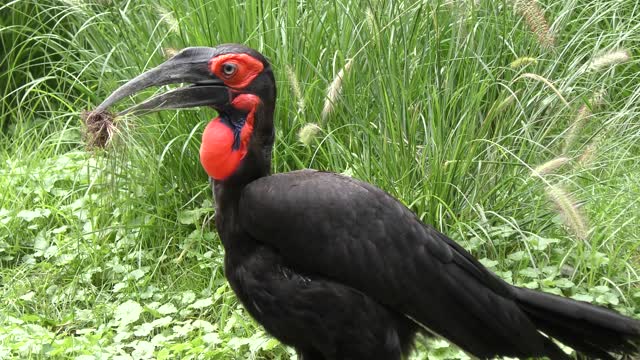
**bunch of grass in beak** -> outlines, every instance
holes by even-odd
[[[81,116],[85,126],[84,133],[84,140],[86,143],[88,148],[92,149],[99,148],[105,148],[112,140],[117,131],[117,127],[114,122],[115,116],[111,113],[105,110],[106,111],[83,111]]]

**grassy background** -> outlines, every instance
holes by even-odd
[[[150,358],[289,359],[293,352],[269,338],[238,305],[222,274],[223,249],[210,222],[213,212],[211,194],[197,155],[202,127],[215,113],[209,110],[187,111],[117,119],[117,135],[107,150],[85,150],[79,111],[93,108],[122,82],[163,61],[176,48],[238,41],[256,48],[272,60],[279,88],[273,169],[278,172],[308,167],[346,173],[380,186],[412,208],[422,219],[443,230],[509,282],[609,306],[629,315],[640,316],[640,140],[640,30],[640,7],[635,0],[544,0],[536,10],[531,1],[354,1],[160,0],[153,3],[103,0],[13,0],[0,5],[0,259],[0,358],[109,359]],[[414,359],[460,358],[465,355],[443,341],[421,339]],[[327,88],[350,60],[340,84],[342,94],[330,104],[331,113],[323,117]],[[301,143],[298,133],[311,123],[319,124],[315,131]],[[621,49],[631,56],[617,60],[606,54]]]

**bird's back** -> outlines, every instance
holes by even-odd
[[[240,204],[243,226],[255,239],[275,248],[294,269],[330,278],[357,289],[378,301],[417,320],[430,331],[450,340],[475,356],[486,358],[501,355],[525,357],[549,355],[549,351],[561,351],[537,331],[535,326],[514,301],[511,287],[491,273],[461,247],[431,227],[424,224],[404,205],[377,187],[354,179],[335,174],[310,170],[304,170],[261,178],[248,185],[243,192]]]

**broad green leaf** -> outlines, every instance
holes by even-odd
[[[135,343],[133,352],[131,354],[134,359],[139,359],[141,360],[150,359],[153,357],[153,353],[155,349],[155,345],[147,341],[139,341]]]
[[[27,301],[31,301],[33,298],[36,292],[30,291],[25,294],[19,297],[22,300]]]
[[[182,337],[187,336],[190,332],[194,330],[194,328],[191,323],[191,321],[184,321],[177,325],[173,326],[172,330],[173,330],[174,334],[180,337]]]
[[[524,251],[518,251],[508,255],[507,258],[514,261],[519,261],[526,258],[527,256],[526,252]]]
[[[536,269],[528,267],[529,268],[522,269],[518,271],[519,276],[522,276],[532,278],[538,278],[540,275],[540,271]]]
[[[195,293],[192,291],[188,290],[188,291],[183,292],[181,300],[182,304],[190,304],[195,301],[196,297]]]
[[[576,294],[570,297],[572,298],[572,299],[580,301],[588,302],[592,302],[594,301],[594,297],[592,295],[584,294]]]
[[[51,213],[52,212],[48,209],[36,208],[38,209],[30,210],[22,210],[16,215],[17,217],[22,219],[27,222],[30,222],[34,220],[39,218],[48,217]]]
[[[212,208],[198,208],[191,210],[183,210],[179,211],[177,217],[179,222],[186,225],[195,224],[199,222],[203,215],[212,211]]]
[[[192,325],[196,328],[202,329],[201,330],[206,333],[215,331],[215,327],[209,322],[205,320],[197,319],[193,321]]]
[[[134,300],[129,300],[124,303],[120,304],[116,309],[114,315],[116,322],[121,326],[130,324],[136,322],[139,318],[143,310],[142,306]]]
[[[139,325],[134,328],[134,335],[140,337],[147,336],[154,330],[154,326],[150,323],[144,323]]]
[[[559,279],[555,279],[554,282],[555,286],[565,289],[572,288],[576,285],[571,281],[567,279],[563,278],[557,278]]]
[[[202,336],[202,340],[207,343],[212,345],[216,345],[221,343],[224,340],[220,339],[220,338],[218,334],[214,332],[210,332],[212,333],[207,333]],[[270,349],[265,349],[268,350]]]
[[[596,297],[596,302],[602,304],[609,304],[614,305],[614,306],[619,304],[619,300],[618,295],[612,292],[607,292],[609,293],[602,294]]]
[[[132,271],[128,274],[128,277],[134,279],[134,280],[138,280],[143,277],[147,270],[138,268]]]
[[[487,258],[483,258],[479,260],[481,264],[488,268],[493,268],[499,264],[499,262],[495,260],[492,260]]]
[[[200,299],[189,305],[189,308],[200,309],[211,306],[213,303],[213,299],[212,301],[211,297],[206,297],[208,298]]]
[[[538,236],[532,236],[528,238],[527,239],[527,240],[535,250],[541,251],[545,250],[552,244],[559,243],[560,241],[561,240],[550,238],[546,238]]]
[[[596,286],[591,289],[591,292],[599,294],[604,294],[610,292],[611,290],[608,286],[602,285],[598,285],[600,286]]]
[[[166,303],[159,307],[157,310],[160,314],[165,315],[176,313],[178,311],[175,305],[171,303]]]
[[[169,325],[170,325],[173,320],[174,319],[170,316],[167,316],[154,320],[151,324],[154,328],[159,327],[163,327]]]

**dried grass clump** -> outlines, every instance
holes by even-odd
[[[516,11],[524,18],[526,23],[533,33],[535,33],[541,46],[548,48],[554,47],[555,41],[555,36],[550,31],[549,25],[545,18],[543,11],[536,0],[515,0],[514,6]]]
[[[117,131],[117,127],[114,122],[115,115],[107,111],[97,112],[82,111],[81,116],[85,126],[83,139],[86,143],[88,148],[92,149],[97,148],[105,148],[112,140]]]

